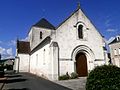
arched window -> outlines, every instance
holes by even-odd
[[[42,32],[40,30],[40,39],[42,39]]]
[[[79,25],[78,28],[78,37],[81,39],[83,39],[83,25]]]

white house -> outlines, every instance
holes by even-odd
[[[69,74],[73,72],[77,72],[80,78],[88,75],[89,71],[91,71],[95,66],[102,65],[106,63],[106,55],[105,42],[103,36],[99,33],[95,27],[91,22],[86,16],[80,8],[79,8],[76,10],[65,20],[57,27],[55,27],[51,24],[47,20],[43,18],[39,22],[32,26],[30,31],[28,35],[30,44],[27,46],[30,47],[30,52],[27,52],[27,54],[22,53],[21,55],[18,51],[17,58],[16,62],[22,62],[20,63],[16,63],[17,65],[16,71],[17,70],[22,71],[26,71],[41,76],[50,80],[58,80],[58,76],[66,74],[67,71]],[[22,47],[22,46],[18,48],[16,49],[18,49]]]
[[[17,45],[16,54],[16,58],[14,62],[14,70],[17,72],[29,72],[29,63],[30,59],[29,61],[30,57],[29,59],[30,55],[29,56],[30,51],[30,46],[29,42],[21,41],[17,40]]]
[[[117,35],[113,40],[113,41],[109,43],[110,51],[111,58],[111,62],[112,64],[117,66],[120,67],[120,35]]]

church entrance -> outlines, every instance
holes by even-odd
[[[75,60],[76,58],[76,72],[77,72],[79,77],[84,77],[88,75],[87,64],[87,59],[85,54],[80,52],[80,53],[77,54]]]

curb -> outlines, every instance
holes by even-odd
[[[1,82],[0,89],[1,90],[2,90],[5,84],[5,82],[3,82],[2,84]],[[6,76],[5,78],[0,78],[0,80],[7,80]]]
[[[6,83],[2,83],[0,90],[2,90],[5,84]]]

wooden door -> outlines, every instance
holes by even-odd
[[[87,59],[84,53],[78,53],[76,56],[76,72],[77,72],[79,77],[84,77],[88,75],[87,64]]]

